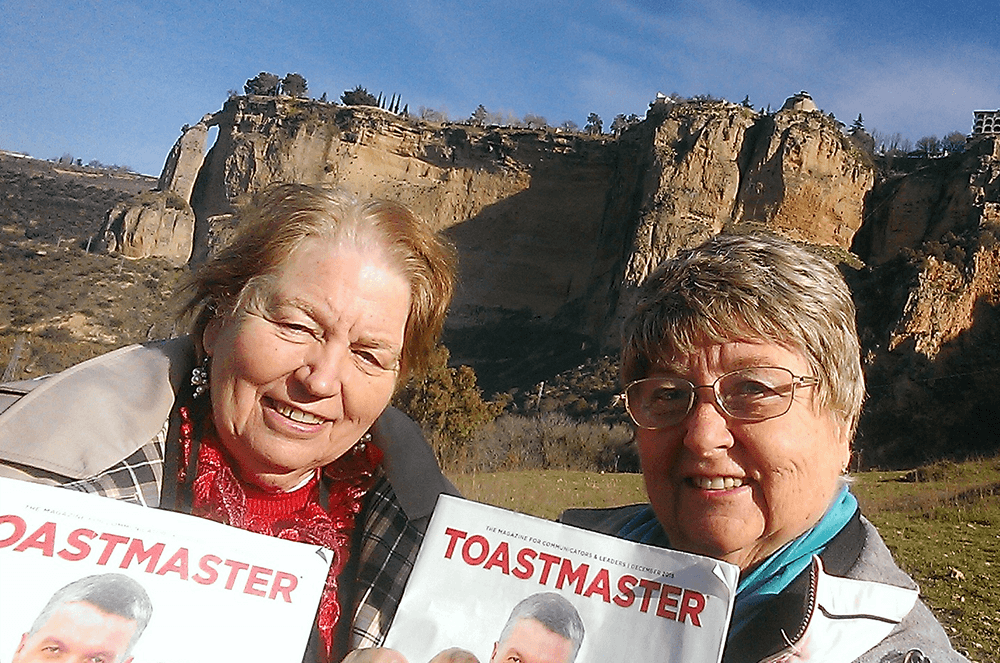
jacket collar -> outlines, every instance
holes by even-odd
[[[854,660],[884,639],[912,608],[918,596],[917,590],[876,582],[844,578],[859,561],[867,541],[868,534],[858,510],[847,524],[830,542],[819,556],[814,556],[811,566],[804,571],[781,593],[764,604],[757,616],[727,644],[723,659],[724,663],[775,663],[787,661]]]

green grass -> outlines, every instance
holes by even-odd
[[[465,497],[504,508],[554,520],[566,508],[619,505],[646,501],[641,475],[555,470],[525,470],[491,473],[482,473],[455,475],[450,477]]]
[[[878,528],[897,561],[920,585],[922,599],[931,607],[956,647],[976,663],[1000,662],[1000,564],[1000,458],[964,463],[938,463],[907,472],[866,472],[856,474],[853,489],[862,506],[862,511]],[[565,508],[610,506],[645,501],[641,475],[566,471],[520,471],[455,475],[450,477],[467,498],[553,520]]]

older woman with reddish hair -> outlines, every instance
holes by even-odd
[[[382,201],[359,202],[343,193],[319,187],[288,184],[267,188],[239,212],[239,228],[233,242],[198,269],[189,285],[186,309],[194,321],[191,336],[118,350],[44,379],[0,387],[0,474],[187,512],[263,534],[322,545],[337,553],[323,594],[307,661],[339,661],[350,648],[379,644],[385,636],[434,503],[441,492],[454,492],[414,423],[388,405],[396,388],[426,365],[441,330],[453,290],[454,252],[450,245],[399,204]]]
[[[650,544],[712,557],[737,565],[742,571],[723,661],[727,663],[794,661],[855,661],[859,663],[918,663],[966,660],[952,649],[942,629],[918,596],[916,585],[896,564],[873,526],[860,513],[847,478],[853,436],[862,407],[864,388],[853,301],[845,281],[831,264],[792,243],[772,236],[718,236],[665,262],[646,279],[624,327],[621,373],[628,411],[637,427],[636,440],[649,503],[604,510],[572,510],[563,514],[562,521]]]

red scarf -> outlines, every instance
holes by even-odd
[[[327,660],[331,660],[334,629],[342,611],[337,599],[337,580],[347,561],[356,517],[361,509],[363,497],[375,482],[375,473],[383,454],[374,444],[359,443],[323,470],[323,485],[330,488],[325,510],[321,503],[321,484],[318,473],[305,485],[288,493],[271,493],[243,483],[235,476],[230,458],[217,439],[211,417],[207,416],[200,443],[197,447],[197,462],[191,490],[193,514],[243,529],[284,539],[323,546],[334,551],[334,557],[320,601],[317,618],[317,627],[324,646]],[[182,455],[178,476],[179,483],[184,486],[194,444],[194,428],[188,408],[180,407],[180,438]]]

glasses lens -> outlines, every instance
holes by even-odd
[[[762,367],[738,370],[722,376],[718,381],[717,390],[723,409],[732,417],[743,420],[762,420],[782,415],[790,409],[793,393],[793,384],[794,376],[789,370],[775,367]]]
[[[652,378],[633,383],[626,389],[626,401],[629,412],[636,424],[645,428],[658,428],[675,424],[682,420],[689,410],[693,397],[692,385],[684,380],[665,378]]]

